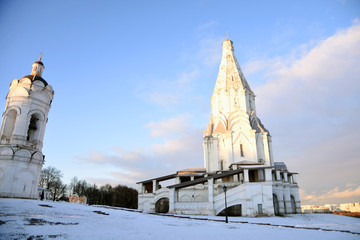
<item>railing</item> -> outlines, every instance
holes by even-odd
[[[164,192],[169,192],[169,189],[165,187],[164,188],[160,188],[154,192],[156,193],[154,194],[160,194]]]

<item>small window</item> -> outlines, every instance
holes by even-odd
[[[223,170],[224,168],[224,164],[222,159],[220,162],[220,170]]]
[[[258,204],[258,214],[263,214],[262,204]]]
[[[244,157],[244,155],[243,144],[240,144],[240,156],[243,157]]]

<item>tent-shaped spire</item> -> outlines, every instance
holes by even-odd
[[[221,91],[228,91],[232,89],[237,90],[241,89],[245,90],[246,89],[252,92],[242,72],[238,62],[234,54],[233,42],[227,39],[223,43],[222,54],[222,58],[216,83],[214,93]]]

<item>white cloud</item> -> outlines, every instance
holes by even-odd
[[[167,168],[178,170],[184,168],[193,167],[194,163],[198,167],[197,163],[202,164],[202,130],[193,128],[190,121],[190,115],[186,114],[182,115],[179,115],[173,118],[163,121],[157,122],[151,122],[150,126],[152,130],[151,131],[152,136],[164,136],[166,137],[161,144],[153,144],[151,150],[154,158],[161,162],[161,164]]]
[[[220,37],[210,37],[208,38],[204,38],[200,39],[199,44],[198,56],[204,68],[212,67],[213,66],[219,64],[219,63],[221,59],[221,48],[218,46],[222,46],[222,41],[226,40],[225,39]]]
[[[152,147],[154,154],[165,164],[172,168],[177,170],[185,168],[194,167],[202,167],[203,163],[202,140],[202,130],[198,129],[195,129],[190,131],[184,132],[180,137],[167,139],[161,144],[154,144]]]
[[[148,94],[150,101],[158,105],[165,107],[172,107],[178,104],[181,99],[183,99],[189,89],[191,89],[193,82],[199,75],[199,71],[195,66],[189,71],[185,71],[180,73],[177,78],[173,79],[169,79],[162,81],[158,81],[158,83],[152,82],[152,85],[156,85],[156,89],[150,89],[150,92]]]
[[[304,201],[325,201],[331,198],[346,201],[347,197],[358,196],[360,181],[358,176],[360,149],[357,144],[360,133],[360,128],[357,122],[360,117],[360,98],[358,92],[360,88],[360,70],[359,66],[360,58],[360,25],[357,24],[315,44],[311,42],[300,47],[286,57],[278,57],[274,59],[256,60],[247,64],[244,72],[251,84],[251,78],[247,74],[247,69],[253,73],[262,72],[263,78],[267,80],[265,84],[254,89],[257,96],[257,113],[273,136],[273,140],[275,161],[285,161],[291,171],[295,171],[301,173],[298,178]],[[151,131],[151,136],[164,138],[162,144],[152,144],[150,151],[135,150],[131,151],[127,150],[115,151],[108,153],[93,153],[82,159],[83,161],[114,166],[114,170],[111,179],[119,177],[125,182],[129,183],[169,173],[182,168],[202,166],[202,130],[192,128],[189,119],[189,115],[185,114],[157,122],[152,122],[147,125]],[[166,88],[190,88],[193,80],[203,73],[203,68],[198,66],[196,71],[182,74],[170,84]],[[183,96],[177,91],[170,91],[164,87],[163,91],[157,91],[157,99],[161,102],[177,103]]]
[[[89,183],[93,184],[93,183],[97,185],[98,187],[103,186],[107,184],[110,184],[111,186],[122,185],[127,185],[127,183],[125,183],[118,178],[119,179],[113,178],[107,178],[89,177],[85,177],[87,178],[83,179]],[[136,186],[129,184],[132,188],[137,187]]]
[[[208,34],[209,30],[210,30],[218,26],[218,22],[214,20],[211,20],[211,21],[201,24],[196,28],[196,32],[199,38],[200,37],[201,37],[207,34]]]
[[[358,176],[360,150],[357,143],[360,132],[360,127],[357,121],[360,117],[360,96],[358,92],[360,88],[359,78],[360,74],[360,25],[356,24],[346,29],[338,32],[332,36],[318,43],[314,46],[313,42],[299,48],[301,53],[290,54],[287,58],[281,57],[273,59],[257,60],[250,62],[245,66],[253,73],[262,72],[263,78],[267,79],[266,83],[254,89],[257,96],[257,113],[273,136],[274,151],[275,161],[285,161],[292,171],[300,172],[299,180],[300,186],[309,192],[333,189],[337,186],[345,187],[350,181],[360,186],[360,180]],[[340,197],[335,192],[325,195],[329,197]],[[350,196],[345,193],[341,196]]]
[[[158,80],[158,84],[154,84],[154,80],[151,85],[156,85],[156,89],[147,88],[150,92],[147,94],[151,102],[164,107],[173,107],[182,104],[185,99],[188,98],[190,92],[195,89],[199,79],[219,64],[221,57],[221,48],[222,42],[225,38],[225,32],[223,37],[219,37],[213,33],[217,25],[217,21],[211,21],[201,25],[195,29],[195,44],[191,44],[188,48],[184,48],[180,49],[178,54],[179,58],[175,60],[180,62],[182,67],[176,77],[164,80]]]
[[[172,106],[178,103],[179,99],[179,97],[167,92],[152,92],[151,94],[150,92],[149,99],[150,101],[157,104],[161,106]]]
[[[147,125],[151,130],[152,137],[165,137],[161,144],[153,144],[150,150],[146,151],[141,149],[128,150],[124,150],[120,148],[113,149],[107,152],[96,152],[90,153],[86,156],[78,157],[83,163],[94,164],[100,169],[104,170],[112,165],[112,171],[108,173],[109,178],[86,178],[100,185],[107,183],[126,184],[135,187],[135,183],[142,180],[172,173],[178,170],[191,167],[202,167],[203,162],[202,149],[202,130],[198,129],[193,129],[189,121],[189,114],[176,116],[176,117],[158,122],[152,122]]]
[[[134,188],[137,189],[137,187],[136,182],[152,177],[145,171],[136,171],[128,169],[129,170],[125,172],[121,171],[112,171],[108,173],[108,177],[86,177],[85,180],[90,183],[94,183],[98,185],[99,186],[104,186],[105,184],[109,184],[113,186],[120,185],[126,185]]]
[[[332,202],[338,203],[342,203],[349,202],[349,199],[358,199],[360,196],[360,186],[356,188],[348,188],[344,190],[340,190],[339,187],[336,187],[327,192],[323,194],[317,194],[313,192],[314,193],[307,194],[305,190],[301,189],[300,192],[300,196],[303,203],[301,204],[318,204],[318,203],[322,204]]]
[[[199,71],[200,70],[196,69],[189,72],[185,72],[181,73],[179,78],[177,80],[177,84],[175,84],[179,87],[185,87],[199,75]]]
[[[285,59],[279,62],[279,59],[275,59],[276,64],[270,65],[268,70],[273,77],[264,86],[260,87],[256,90],[258,95],[263,99],[262,105],[272,105],[271,99],[284,99],[283,104],[286,108],[282,107],[283,110],[291,112],[294,105],[304,104],[309,107],[313,106],[314,101],[308,101],[315,99],[321,106],[334,96],[345,96],[350,93],[354,93],[360,86],[358,79],[360,72],[359,64],[360,60],[360,25],[355,25],[343,31],[338,32],[333,36],[321,42],[315,47],[310,50],[307,54],[296,60],[288,67]],[[318,96],[326,97],[326,99],[315,98]],[[263,109],[271,109],[266,106]],[[251,66],[255,64],[247,64]]]
[[[147,127],[151,129],[151,136],[154,137],[162,137],[166,136],[167,137],[175,134],[176,135],[185,131],[190,128],[190,124],[188,120],[189,116],[188,114],[183,114],[185,115],[179,115],[173,118],[158,122],[151,122],[147,124]]]

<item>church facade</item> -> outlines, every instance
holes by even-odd
[[[19,79],[15,79],[11,82],[8,93],[6,97],[6,105],[4,110],[0,132],[0,197],[27,198],[34,199],[38,199],[38,186],[41,170],[45,157],[42,152],[44,134],[46,125],[48,118],[48,114],[54,94],[52,87],[42,78],[42,73],[45,67],[40,59],[33,64],[31,74]]]
[[[272,141],[270,133],[265,127],[257,116],[255,104],[255,96],[242,72],[235,55],[232,41],[226,39],[223,43],[222,58],[213,95],[211,99],[212,116],[203,137],[204,159],[204,168],[193,168],[177,171],[176,173],[139,182],[138,209],[144,212],[151,212],[202,215],[223,215],[226,207],[228,215],[239,216],[270,216],[301,212],[299,193],[299,188],[295,178],[297,173],[289,171],[283,162],[274,162],[272,150]],[[174,182],[166,187],[161,187],[162,183],[170,182]]]

